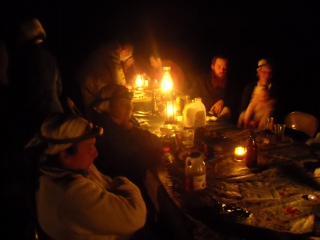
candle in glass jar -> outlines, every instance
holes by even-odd
[[[167,104],[167,113],[168,117],[172,117],[174,113],[174,109],[172,104],[168,103]]]
[[[144,82],[142,77],[139,73],[136,77],[135,83],[137,87],[142,87],[142,86]]]
[[[246,153],[246,149],[243,147],[236,147],[234,153],[234,158],[235,160],[239,160],[240,162],[240,160],[244,160]]]

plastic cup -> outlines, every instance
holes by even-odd
[[[264,130],[266,130],[273,131],[274,123],[274,118],[272,117],[265,117],[264,122]]]

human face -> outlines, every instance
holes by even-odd
[[[89,167],[94,161],[94,160],[98,155],[98,153],[95,146],[96,139],[95,138],[91,138],[80,142],[76,144],[77,150],[76,154],[72,155],[68,154],[65,150],[63,152],[62,158],[63,164],[66,168],[78,170],[87,170]]]
[[[272,76],[272,70],[270,66],[263,66],[259,68],[257,74],[258,72],[258,79],[259,77],[258,84],[261,85],[266,85],[270,84]]]
[[[121,50],[120,51],[120,61],[124,62],[125,61],[131,57],[133,53],[134,52],[127,50],[123,49]]]
[[[217,58],[214,64],[211,65],[211,69],[214,71],[215,75],[219,77],[219,78],[223,78],[226,77],[228,62],[226,59],[218,58]]]
[[[110,106],[110,113],[114,121],[118,123],[120,125],[130,122],[131,117],[132,113],[132,108],[133,108],[131,100],[126,98],[118,98],[120,99],[115,99]]]

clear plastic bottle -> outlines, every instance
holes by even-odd
[[[203,157],[200,152],[196,151],[190,154],[190,157],[187,158],[185,163],[185,167],[186,187],[186,191],[188,192],[192,192],[201,190],[205,188],[206,188],[206,165],[204,161]]]

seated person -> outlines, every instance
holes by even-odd
[[[116,84],[110,84],[102,89],[100,93],[101,100],[92,110],[88,116],[89,120],[95,124],[104,127],[105,130],[103,136],[97,140],[97,147],[99,151],[99,155],[95,162],[98,169],[104,173],[113,176],[124,175],[139,186],[141,186],[147,169],[159,163],[162,155],[162,144],[159,138],[155,135],[146,130],[140,128],[132,123],[132,94],[125,86]]]
[[[128,91],[128,88],[122,85],[115,84],[111,84],[101,89],[100,96],[101,100],[92,110],[88,116],[89,120],[95,124],[104,128],[104,133],[101,137],[97,139],[97,147],[99,154],[95,162],[98,169],[103,173],[112,177],[120,175],[125,176],[137,185],[140,189],[147,206],[147,223],[154,224],[155,216],[155,210],[146,190],[144,183],[146,175],[146,170],[160,164],[163,153],[162,143],[158,137],[150,132],[139,127],[132,121],[132,93]]]
[[[271,116],[273,113],[274,107],[274,103],[275,103],[274,99],[270,98],[268,88],[265,86],[259,86],[255,87],[254,92],[252,96],[252,98],[247,108],[239,117],[238,123],[238,127],[251,128],[264,129],[264,119],[267,117]]]
[[[125,177],[117,177],[113,179],[103,174],[97,170],[93,163],[98,154],[95,145],[95,137],[102,134],[103,128],[93,127],[91,123],[80,117],[63,113],[57,113],[48,117],[42,125],[40,134],[29,143],[29,147],[34,146],[42,142],[43,150],[42,155],[37,162],[32,159],[38,166],[39,175],[35,198],[37,217],[38,222],[43,231],[53,239],[128,239],[131,235],[144,226],[146,219],[146,207],[138,187]]]
[[[235,87],[233,82],[228,79],[227,74],[228,60],[226,57],[217,55],[213,57],[211,65],[211,69],[210,76],[205,76],[201,79],[197,79],[193,84],[191,98],[201,97],[207,111],[208,112],[220,118],[228,120],[230,119],[233,107],[235,100],[234,98],[235,94]]]
[[[181,68],[178,64],[171,60],[163,59],[160,57],[155,55],[151,55],[149,59],[150,61],[150,65],[151,67],[147,74],[150,78],[153,81],[157,81],[157,82],[159,86],[161,85],[162,77],[164,72],[163,68],[166,67],[170,67],[170,74],[172,78],[174,90],[179,92],[180,93],[184,93],[186,90],[188,86],[187,87],[187,82],[185,74]]]
[[[279,89],[273,80],[273,67],[270,62],[266,59],[261,59],[258,61],[257,74],[257,80],[255,80],[247,84],[243,90],[239,106],[239,115],[244,112],[247,108],[250,102],[253,93],[256,86],[266,86],[269,92],[270,97],[274,99],[277,99]],[[277,103],[278,105],[278,100]]]

